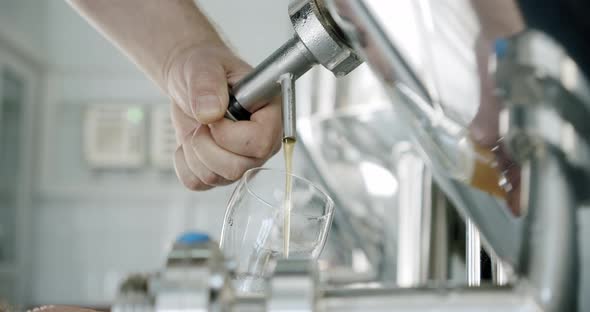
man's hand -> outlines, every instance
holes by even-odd
[[[234,122],[223,118],[229,99],[228,85],[233,85],[252,69],[231,52],[225,45],[212,43],[189,47],[175,53],[165,67],[163,75],[168,93],[172,99],[172,119],[176,134],[178,146],[174,156],[175,169],[179,178],[186,187],[192,190],[205,190],[217,186],[228,184],[240,178],[246,170],[261,165],[280,149],[282,132],[280,105],[276,99],[251,116],[251,120]]]
[[[177,175],[185,186],[193,190],[203,190],[230,183],[240,178],[247,169],[261,165],[280,148],[280,138],[282,134],[280,107],[276,100],[254,114],[249,121],[232,122],[223,118],[228,102],[228,86],[242,78],[251,68],[232,53],[223,42],[213,27],[196,6],[194,0],[133,0],[119,1],[69,0],[67,1],[128,56],[165,92],[173,99],[172,117],[179,146],[174,157]]]

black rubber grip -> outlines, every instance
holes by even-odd
[[[228,106],[228,110],[229,112],[235,119],[240,120],[250,120],[251,114],[250,112],[243,108],[235,98],[233,95],[230,95],[230,100]]]

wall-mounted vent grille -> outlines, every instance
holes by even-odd
[[[119,105],[121,106],[109,105],[95,105],[87,108],[84,118],[84,155],[89,165],[94,168],[137,168],[141,166],[145,163],[145,138],[146,134],[145,119],[145,112],[143,108],[139,106]]]

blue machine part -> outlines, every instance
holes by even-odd
[[[209,242],[210,238],[208,234],[200,232],[187,232],[178,237],[176,241],[177,243],[189,245],[193,244]]]

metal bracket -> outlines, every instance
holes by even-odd
[[[267,311],[279,312],[280,311],[310,311],[314,311],[316,296],[316,286],[318,282],[317,266],[313,260],[303,259],[279,259],[274,274],[270,281],[270,293],[267,299]]]

